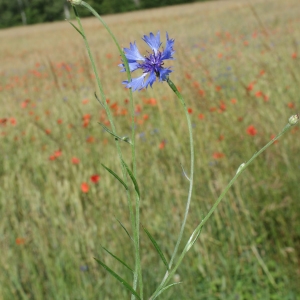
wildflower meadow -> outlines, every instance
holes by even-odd
[[[0,300],[80,299],[170,299],[175,300],[229,299],[300,300],[300,160],[299,151],[300,39],[300,6],[297,0],[210,1],[99,17],[80,19],[80,12],[90,8],[87,1],[73,0],[75,19],[59,22],[0,30],[0,98],[1,102],[0,119]]]

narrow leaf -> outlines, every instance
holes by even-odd
[[[102,123],[98,123],[103,127],[103,129],[106,131],[113,136],[114,136],[115,140],[118,140],[126,142],[132,145],[131,141],[130,141],[129,137],[126,136],[122,137],[119,136],[115,134],[104,125]]]
[[[182,169],[184,175],[190,182],[190,179],[187,175],[181,163],[180,164],[180,165]]]
[[[163,262],[167,268],[168,271],[169,269],[169,267],[166,259],[163,253],[155,240],[146,228],[143,227],[144,230],[153,244],[155,248],[160,256]]]
[[[84,37],[83,33],[72,23],[68,20],[65,21],[68,21],[70,25],[72,25],[75,30],[83,37]]]
[[[107,249],[106,248],[102,246],[103,249],[108,253],[122,264],[127,268],[133,273],[135,272],[127,265],[127,264],[112,253]]]
[[[103,103],[98,97],[96,93],[96,91],[94,94],[97,100],[102,106],[105,110],[105,107]]]
[[[132,241],[133,241],[133,239],[130,235],[128,231],[122,223],[116,218],[116,219],[120,225],[124,230]]]
[[[138,184],[132,172],[124,161],[123,159],[122,162],[124,165],[129,175],[130,176],[135,187],[135,189],[140,199],[140,193],[139,189]]]
[[[173,283],[167,286],[160,290],[160,291],[156,296],[156,297],[152,299],[154,300],[155,299],[162,293],[171,287],[175,285],[181,284],[183,282],[176,282],[178,283]]]
[[[103,164],[101,163],[102,166],[110,173],[124,186],[127,191],[128,189],[128,187],[124,181],[114,172]]]
[[[135,296],[137,297],[137,299],[141,300],[140,296],[139,296],[133,288],[122,278],[112,270],[105,264],[101,261],[98,259],[94,258],[98,263],[114,277],[127,289]]]

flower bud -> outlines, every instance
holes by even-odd
[[[298,123],[299,119],[299,115],[297,114],[298,115],[294,115],[289,118],[289,123],[290,125],[294,125]]]
[[[83,0],[66,0],[69,2],[73,5],[80,5],[82,1]]]

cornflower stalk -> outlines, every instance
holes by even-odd
[[[106,101],[103,89],[89,45],[75,5],[80,5],[86,7],[103,25],[105,27],[115,43],[124,62],[128,79],[131,80],[131,76],[127,59],[124,54],[117,40],[107,25],[98,13],[87,3],[83,1],[71,1],[74,11],[80,30],[79,32],[82,36],[84,40],[96,79],[98,87],[100,91],[102,100],[100,103],[105,109],[112,128],[112,133],[117,136],[115,127],[111,113]],[[140,196],[136,194],[135,213],[134,215],[131,197],[129,192],[127,189],[127,199],[130,217],[131,226],[132,226],[135,251],[135,268],[133,282],[133,289],[136,290],[138,282],[141,297],[143,297],[143,286],[142,273],[140,259],[140,242],[139,240],[140,236],[139,232],[140,226]],[[130,107],[132,127],[131,130],[131,142],[133,174],[136,178],[136,164],[135,141],[135,129],[134,106],[132,92],[130,89]],[[126,169],[123,162],[122,154],[118,140],[116,140],[117,149],[122,169],[123,178],[126,184],[128,183]],[[136,299],[134,295],[132,295],[132,300]]]

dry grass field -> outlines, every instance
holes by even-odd
[[[119,183],[101,167],[101,162],[120,174],[114,140],[99,126],[99,122],[110,126],[104,111],[95,98],[96,83],[82,38],[67,22],[54,23],[0,30],[0,67],[0,267],[0,300],[23,299],[29,300],[130,299],[128,291],[95,262],[93,257],[99,257],[115,271],[131,283],[132,275],[103,250],[103,245],[133,267],[134,249],[128,237],[116,220],[130,228],[126,197]],[[171,62],[173,70],[170,78],[179,88],[186,101],[192,119],[196,150],[195,188],[184,241],[203,218],[238,168],[285,126],[290,116],[299,112],[300,78],[300,6],[298,0],[228,0],[168,7],[103,17],[123,47],[128,47],[130,42],[136,41],[142,54],[146,49],[141,36],[160,30],[163,43],[166,31],[175,41],[175,60]],[[199,239],[184,260],[174,279],[183,282],[162,295],[161,299],[184,300],[229,299],[300,299],[300,175],[300,130],[295,126],[256,160],[234,185],[202,231]],[[171,255],[179,230],[184,210],[188,186],[179,164],[188,169],[189,159],[188,133],[183,112],[176,97],[164,82],[134,94],[136,121],[137,171],[141,194],[141,222],[157,240],[167,258]],[[130,117],[127,91],[121,84],[126,74],[119,72],[120,56],[110,36],[94,17],[82,20],[101,78],[105,93],[119,133],[130,136]],[[164,274],[164,266],[147,236],[142,232],[141,239],[143,272],[146,300],[156,288]],[[122,142],[122,150],[126,160],[130,159],[130,147]]]

